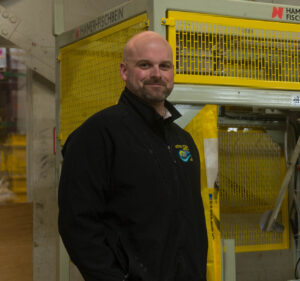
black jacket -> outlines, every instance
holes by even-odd
[[[63,241],[72,261],[76,264],[86,281],[120,281],[124,280],[161,281],[206,281],[207,239],[203,207],[200,191],[200,167],[197,149],[190,135],[173,122],[180,115],[174,107],[166,101],[165,105],[173,116],[165,120],[157,114],[153,108],[145,104],[137,97],[125,89],[118,104],[95,114],[70,135],[63,149],[64,158],[59,189],[59,229]]]

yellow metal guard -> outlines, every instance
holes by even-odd
[[[299,71],[300,55],[299,45],[300,41],[300,24],[295,24],[271,22],[228,17],[188,12],[168,11],[168,18],[162,20],[162,24],[168,25],[168,39],[172,47],[176,68],[175,83],[226,85],[246,86],[262,88],[300,90],[300,75]]]
[[[205,213],[207,229],[208,239],[207,275],[207,281],[221,281],[221,253],[220,222],[219,199],[219,191],[213,186],[209,186],[207,178],[207,174],[205,154],[205,141],[216,140],[218,136],[217,121],[217,116],[218,108],[214,105],[206,105],[191,121],[185,128],[192,136],[197,146],[200,155],[201,171],[201,191]],[[216,167],[217,163],[215,163]]]
[[[122,59],[122,53],[123,47],[129,38],[147,28],[148,22],[147,15],[143,14],[134,18],[107,29],[96,34],[62,48],[59,55],[60,65],[60,132],[59,137],[62,145],[70,133],[76,128],[85,120],[94,113],[109,106],[116,104],[124,85],[119,73],[119,65]]]
[[[280,223],[284,225],[284,233],[266,232],[260,230],[259,224],[262,214],[267,210],[273,209],[274,204],[278,195],[283,177],[285,172],[285,164],[282,150],[278,144],[274,142],[268,134],[263,130],[244,128],[222,128],[219,132],[219,175],[220,197],[221,227],[221,237],[227,239],[235,239],[236,249],[237,252],[272,250],[279,249],[285,249],[289,247],[289,230],[287,197],[284,199],[280,213],[278,217]]]

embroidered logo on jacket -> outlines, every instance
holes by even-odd
[[[178,149],[178,154],[180,159],[184,162],[193,161],[193,159],[188,146],[186,145],[175,145],[175,148]]]

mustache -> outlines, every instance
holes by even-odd
[[[155,79],[151,79],[153,80],[148,80],[144,82],[144,85],[158,84],[164,86],[166,86],[166,83],[164,81]]]

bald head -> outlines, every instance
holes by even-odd
[[[142,99],[147,103],[155,108],[158,113],[162,115],[162,112],[165,112],[164,107],[164,101],[171,92],[173,88],[173,81],[174,73],[172,49],[166,39],[154,32],[150,31],[145,31],[133,36],[127,43],[124,48],[123,55],[123,60],[120,66],[120,71],[123,81],[125,81],[127,89]]]
[[[151,31],[145,31],[135,35],[130,39],[129,40],[124,47],[123,52],[123,62],[127,62],[136,52],[137,51],[147,45],[153,43],[160,44],[164,46],[172,53],[172,51],[171,47],[166,39],[159,34],[155,32]]]

